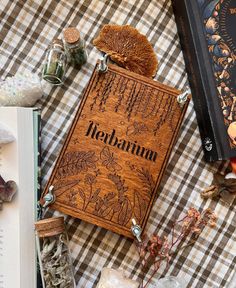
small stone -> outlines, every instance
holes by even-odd
[[[6,182],[4,180],[0,175],[0,200],[4,202],[11,202],[11,201],[13,197],[16,193],[17,191],[17,186],[15,182],[11,180]]]
[[[37,100],[41,98],[43,94],[40,80],[38,76],[32,73],[24,72],[26,73],[19,73],[12,77],[8,77],[0,83],[0,106],[13,106],[30,107],[35,104]]]

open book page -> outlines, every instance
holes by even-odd
[[[0,151],[0,174],[5,181],[12,180],[16,182],[18,186],[18,190],[11,203],[4,202],[0,215],[0,288],[21,288],[35,288],[36,261],[35,252],[35,241],[34,232],[35,210],[34,201],[35,203],[34,160],[33,109],[29,108],[1,108],[0,110],[0,121],[9,127],[16,139],[16,141],[1,146]]]

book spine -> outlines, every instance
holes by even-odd
[[[200,66],[199,56],[195,37],[193,32],[194,30],[192,18],[190,22],[189,16],[189,12],[185,1],[181,0],[172,0],[173,8],[177,25],[180,41],[183,52],[185,62],[191,89],[192,90],[194,106],[196,113],[199,128],[202,140],[202,144],[204,152],[205,160],[210,162],[218,160],[222,157],[220,153],[215,135],[213,130],[212,123],[209,112],[208,102],[206,98],[206,88],[203,81],[202,77],[208,77],[202,74],[202,70]]]
[[[39,109],[34,109],[33,114],[33,120],[34,126],[33,124],[34,132],[34,155],[35,183],[35,192],[34,190],[36,202],[35,203],[35,221],[37,221],[39,215],[38,206],[37,204],[41,196],[41,145],[40,141],[41,137],[41,110]],[[39,263],[37,254],[35,255],[37,264],[36,270],[37,272],[36,280],[37,279],[36,287],[39,288],[43,288],[43,286],[41,276]],[[35,244],[36,246],[37,248],[37,244]]]

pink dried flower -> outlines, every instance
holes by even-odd
[[[192,206],[188,211],[187,213],[189,217],[197,220],[199,219],[201,214],[199,214],[201,213],[194,208]]]

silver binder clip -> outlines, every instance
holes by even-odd
[[[108,57],[109,57],[106,53],[101,60],[100,58],[100,62],[98,66],[98,72],[103,73],[107,72],[108,68]]]
[[[191,91],[190,91],[189,87],[186,87],[186,90],[185,88],[182,94],[181,92],[181,94],[177,96],[177,102],[182,106],[185,104],[188,98],[188,94],[189,95]]]
[[[136,238],[139,243],[142,242],[141,237],[142,232],[142,228],[138,225],[135,219],[133,217],[132,222],[131,231],[132,233]]]
[[[39,220],[43,219],[48,209],[48,206],[55,202],[56,197],[55,196],[53,193],[54,186],[50,186],[47,194],[43,197],[44,202],[43,206],[38,200],[37,207],[37,219]]]
[[[53,193],[54,186],[50,186],[48,192],[43,198],[45,202],[44,203],[42,207],[45,209],[46,208],[50,205],[55,202],[55,195]]]

